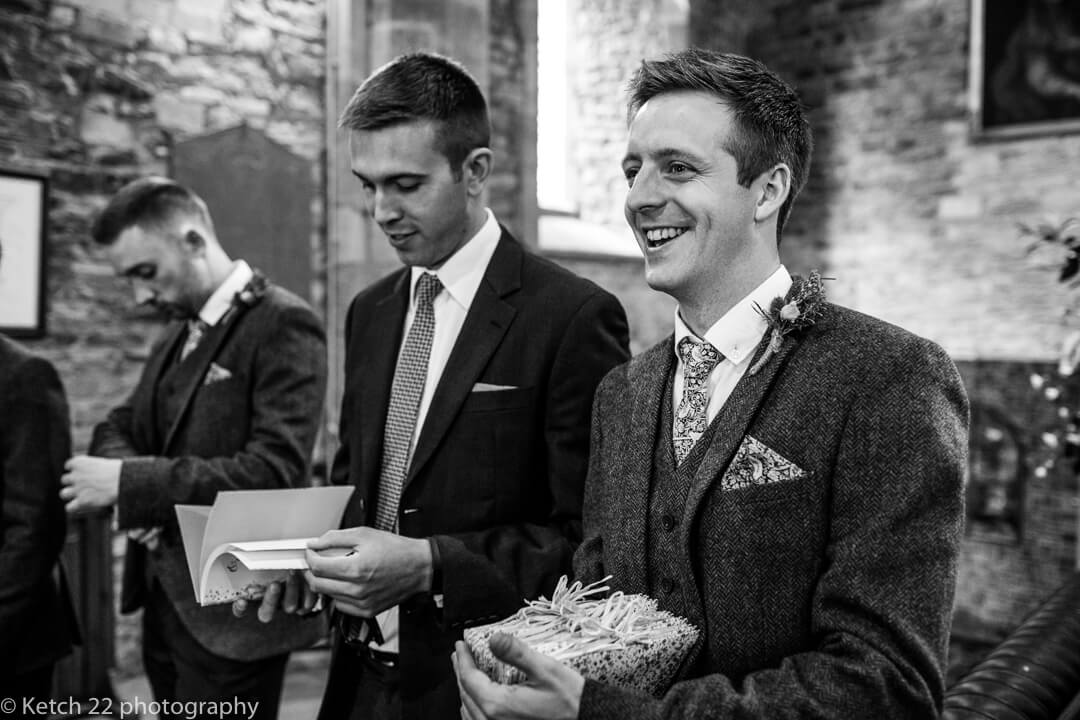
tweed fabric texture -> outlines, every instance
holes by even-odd
[[[707,409],[709,398],[708,379],[713,370],[724,358],[723,354],[707,342],[699,342],[687,335],[678,344],[678,354],[683,363],[684,379],[683,395],[675,414],[673,430],[673,439],[676,464],[682,463],[708,426]]]
[[[435,328],[433,302],[444,286],[436,275],[424,272],[416,283],[416,312],[403,346],[394,375],[384,433],[375,524],[376,529],[391,531],[395,530],[402,487],[408,468],[417,415],[427,374],[428,364]]]
[[[149,591],[147,576],[156,576],[185,628],[203,647],[218,656],[236,660],[254,660],[309,646],[326,632],[321,615],[304,618],[280,613],[267,625],[254,616],[236,619],[229,605],[201,608],[195,600],[189,568],[177,524],[175,503],[211,504],[219,491],[299,487],[309,484],[311,456],[319,426],[326,385],[325,337],[321,323],[306,302],[280,287],[263,283],[207,330],[201,342],[184,363],[175,363],[184,340],[185,323],[171,322],[154,345],[133,394],[95,428],[89,449],[92,455],[123,459],[116,514],[119,529],[162,525],[159,547],[153,551],[129,540],[124,566],[121,612],[131,612],[145,605]],[[203,383],[214,363],[231,376],[208,385]]]
[[[594,407],[593,440],[583,517],[585,533],[575,559],[575,577],[586,583],[612,574],[612,590],[643,592],[652,574],[672,578],[674,594],[657,598],[663,610],[683,604],[687,620],[707,630],[673,687],[661,698],[586,681],[579,717],[583,720],[632,717],[768,720],[867,718],[897,720],[939,716],[957,562],[963,531],[963,480],[966,468],[968,402],[955,365],[938,345],[858,312],[827,304],[815,325],[789,336],[757,374],[744,376],[719,412],[667,552],[649,557],[651,499],[658,488],[653,459],[666,378],[676,360],[671,337],[608,374],[598,390]],[[785,482],[723,483],[745,442],[740,467],[767,453],[751,453],[748,436],[805,472]]]

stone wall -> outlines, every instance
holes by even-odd
[[[260,129],[282,145],[311,162],[318,197],[323,195],[324,111],[324,24],[322,3],[311,0],[24,0],[0,5],[0,165],[46,173],[50,179],[47,261],[47,337],[26,343],[55,363],[65,383],[71,406],[75,451],[85,452],[92,426],[132,391],[160,322],[145,311],[134,308],[129,288],[118,279],[88,236],[90,221],[112,193],[129,180],[147,173],[167,174],[172,143],[242,123]],[[121,675],[138,671],[137,623],[129,616],[118,621],[117,663]],[[313,207],[312,263],[319,263],[325,243],[321,207]],[[312,295],[319,306],[324,269],[315,265]]]
[[[85,450],[92,425],[130,392],[159,323],[145,311],[134,308],[128,287],[116,278],[88,235],[90,221],[112,193],[128,180],[147,173],[167,174],[172,142],[246,122],[313,163],[315,180],[321,194],[323,139],[323,24],[321,4],[305,0],[280,0],[266,4],[258,0],[74,0],[45,3],[16,3],[0,10],[0,105],[0,164],[47,173],[50,178],[47,262],[47,338],[27,343],[55,362],[66,383],[72,410],[76,451]],[[316,216],[315,228],[321,238],[322,220]]]
[[[686,45],[686,20],[684,4],[673,0],[570,0],[568,51],[571,55],[568,65],[572,69],[570,105],[572,136],[571,164],[576,170],[577,179],[570,195],[577,200],[579,217],[588,222],[619,228],[624,226],[622,206],[627,184],[619,166],[626,147],[626,115],[625,86],[630,74],[643,58],[653,58]]]
[[[493,133],[494,170],[489,183],[488,203],[501,222],[522,241],[535,244],[535,176],[536,138],[532,118],[535,114],[535,21],[529,23],[523,15],[521,0],[491,0],[489,30],[490,61],[487,94]],[[526,65],[531,60],[534,67]]]

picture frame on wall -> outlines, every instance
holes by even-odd
[[[987,139],[1080,132],[1080,3],[1069,0],[971,0],[971,14],[969,72],[969,102],[974,134]]]
[[[46,222],[48,191],[48,177],[42,174],[0,167],[0,267],[0,332],[12,337],[31,338],[45,335],[45,274]]]

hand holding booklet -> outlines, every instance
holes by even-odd
[[[307,543],[329,530],[339,528],[353,486],[271,490],[221,491],[212,506],[194,505],[175,505],[176,512],[196,598],[202,606],[229,603],[238,598],[253,599],[259,597],[271,582],[283,580],[290,571],[307,569],[306,555]]]

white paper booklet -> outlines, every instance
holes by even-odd
[[[218,493],[213,506],[193,505],[175,505],[176,512],[196,598],[202,606],[228,603],[240,597],[258,597],[270,582],[283,579],[289,571],[307,569],[305,551],[308,542],[329,530],[339,528],[353,486],[334,486],[275,490],[224,491]]]

